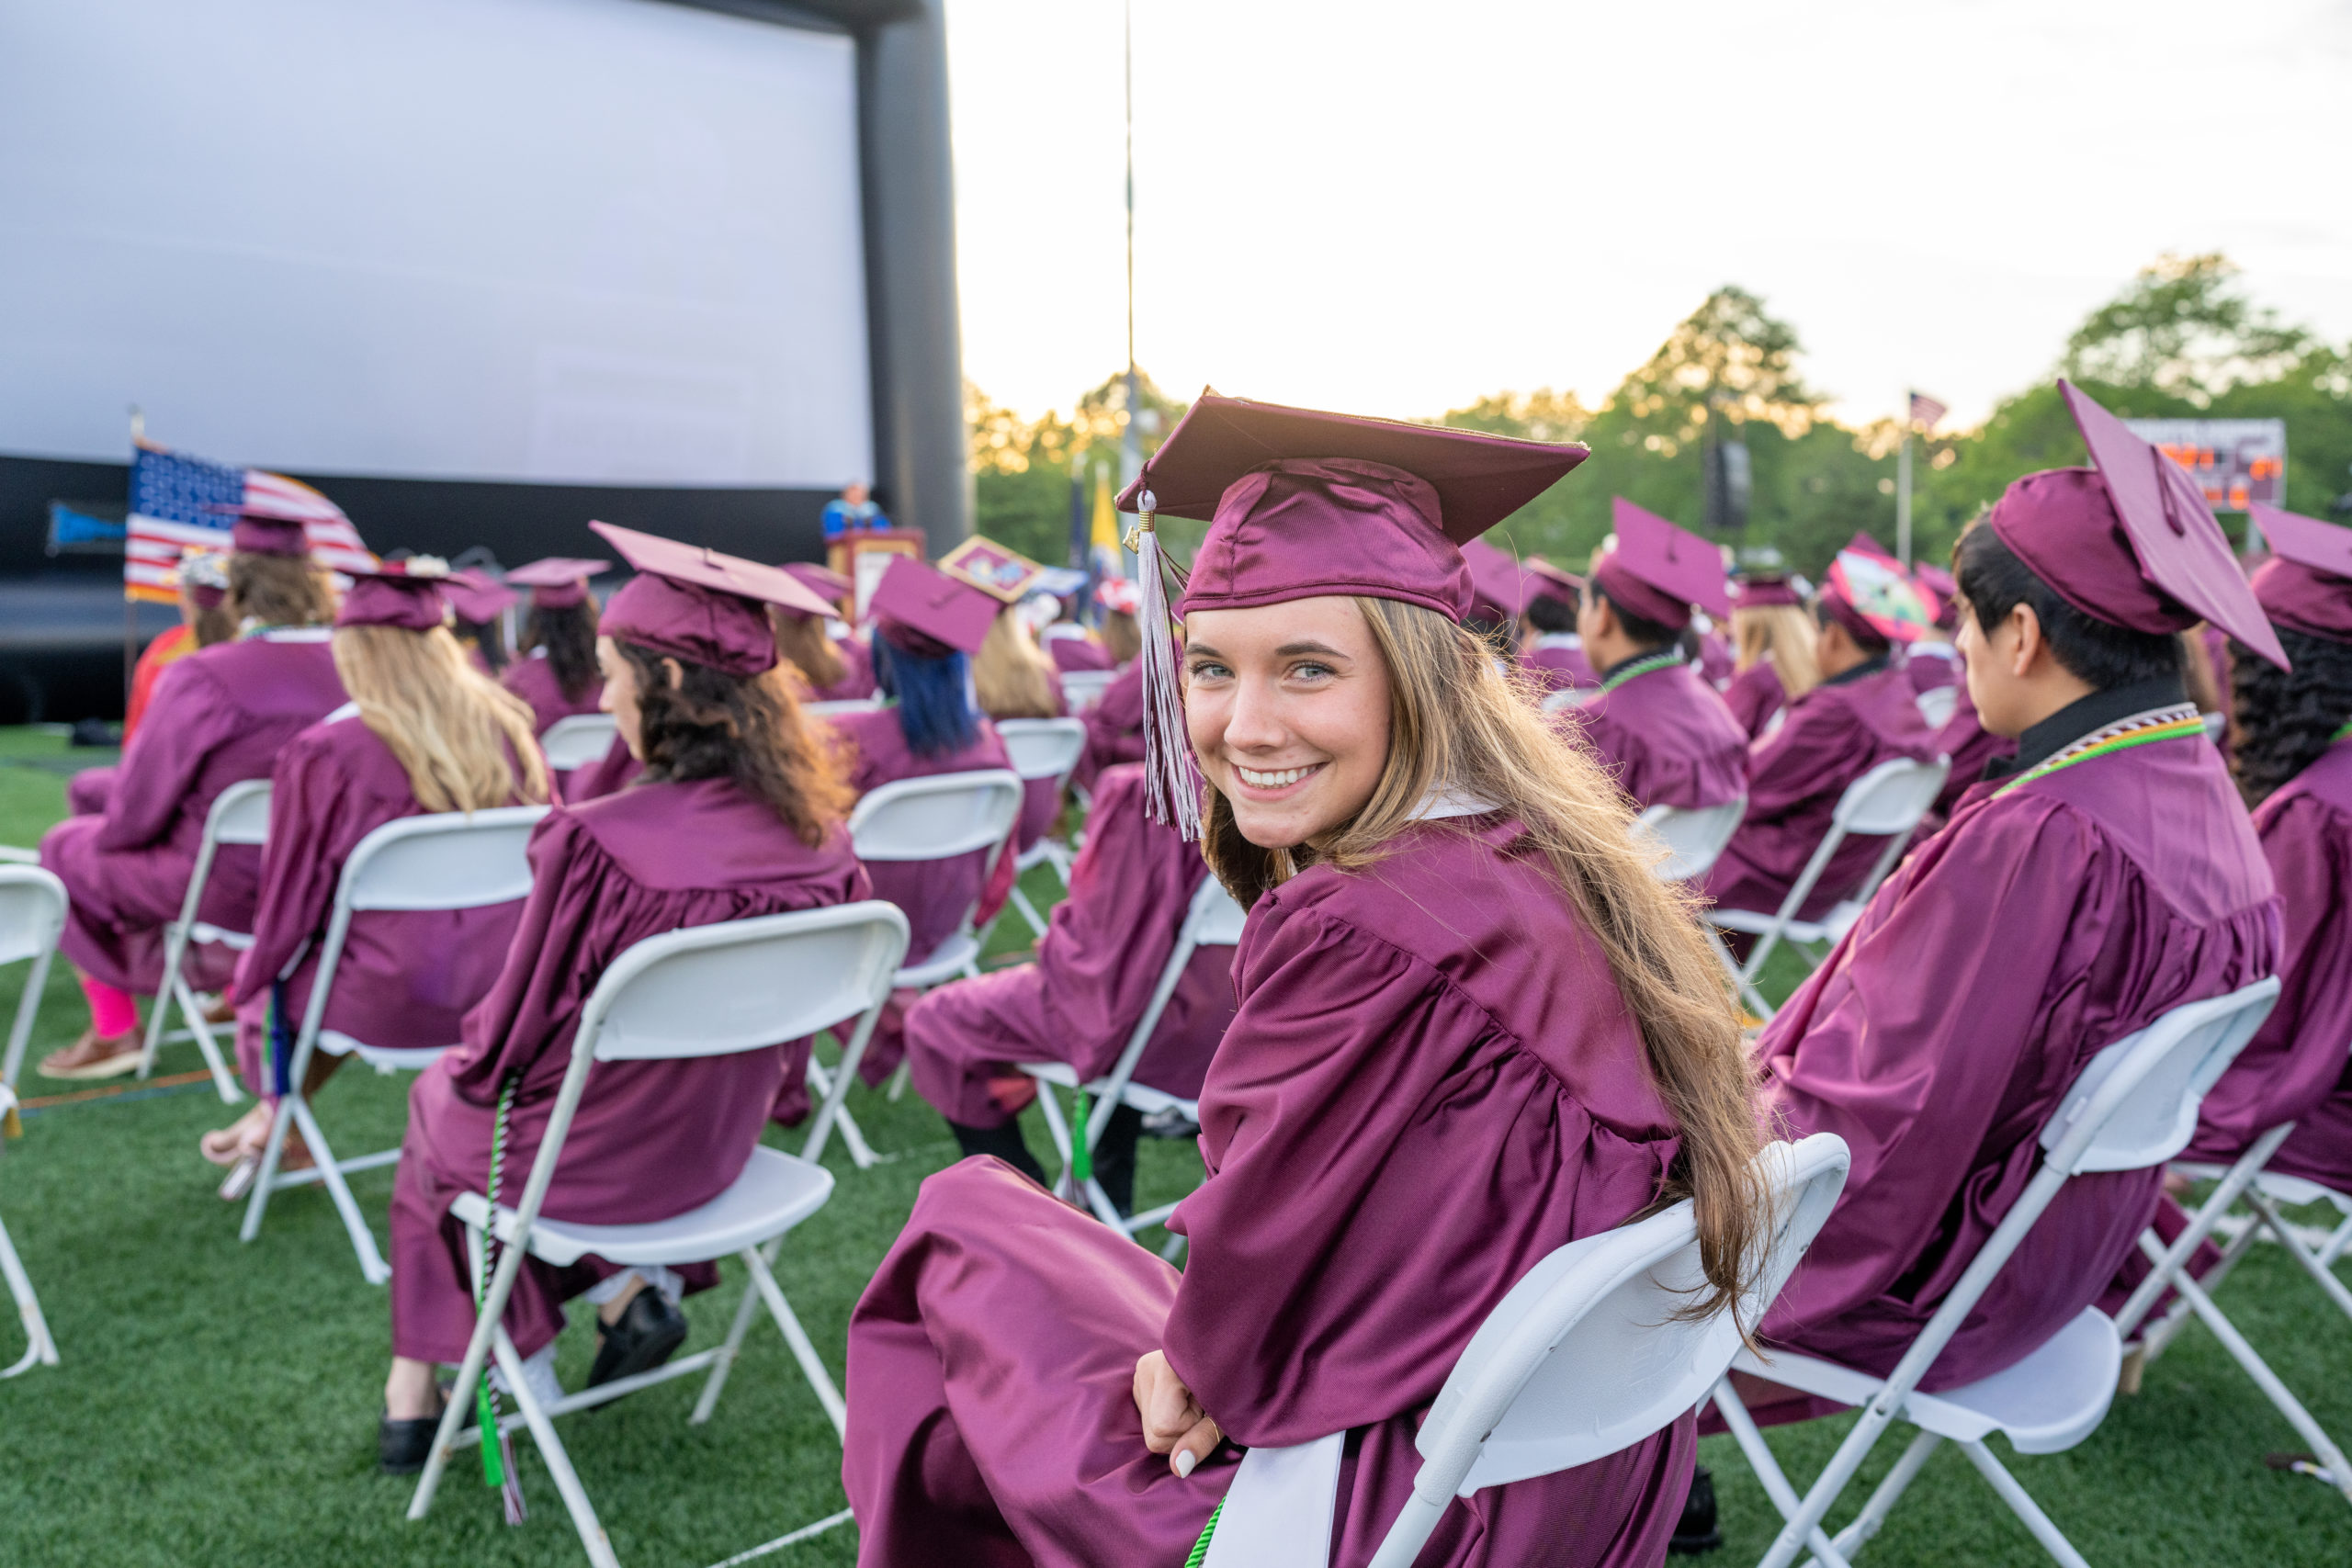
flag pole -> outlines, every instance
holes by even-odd
[[[129,716],[130,700],[134,690],[137,655],[137,603],[130,592],[129,579],[128,530],[126,530],[125,549],[123,680],[123,699],[125,718]],[[143,410],[134,403],[129,409],[130,432],[134,451],[133,462],[135,467],[137,451],[143,441]]]
[[[1135,352],[1134,215],[1132,35],[1132,0],[1127,0],[1124,7],[1123,63],[1125,104],[1125,183],[1126,321],[1125,423],[1122,445],[1122,484],[1132,482],[1141,469],[1137,371]]]
[[[1901,438],[1898,450],[1898,472],[1896,483],[1896,550],[1900,564],[1907,572],[1912,563],[1912,467],[1911,446],[1913,421],[1911,417],[1911,394],[1905,393]]]

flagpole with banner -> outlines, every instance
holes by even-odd
[[[1912,437],[1915,432],[1928,434],[1948,411],[1943,403],[1913,390],[1906,392],[1905,412],[1898,451],[1898,473],[1896,482],[1896,552],[1899,562],[1906,572],[1911,569],[1913,551],[1912,528]]]

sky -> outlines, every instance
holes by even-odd
[[[2352,339],[2351,0],[1829,0],[1768,6],[1728,0],[1600,6],[1583,0],[1134,0],[1136,360],[1159,384],[1403,418],[1436,414],[1497,390],[1567,388],[1595,404],[1717,285],[1738,283],[1799,331],[1805,376],[1849,422],[1894,413],[1907,387],[1936,396],[1965,425],[2051,368],[2077,322],[2162,253],[2226,252],[2253,297],[2338,342]],[[948,0],[965,374],[992,398],[1031,416],[1071,402],[1125,362],[1120,0]]]

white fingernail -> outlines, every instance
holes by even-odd
[[[1182,1450],[1175,1454],[1171,1462],[1174,1472],[1180,1479],[1188,1477],[1197,1464],[1196,1457],[1190,1450]]]

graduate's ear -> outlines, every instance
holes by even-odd
[[[667,687],[673,691],[678,690],[682,684],[683,673],[681,665],[675,658],[666,657],[662,660]]]
[[[2012,606],[2007,620],[2007,629],[2012,633],[2014,640],[2008,660],[2011,675],[2023,680],[2033,672],[2049,648],[2036,612],[2022,601]]]

